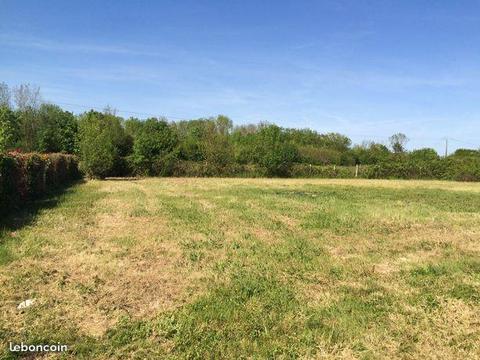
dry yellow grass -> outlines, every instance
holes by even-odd
[[[387,358],[479,358],[480,325],[476,315],[480,309],[480,184],[425,181],[280,179],[169,179],[93,181],[77,186],[54,207],[40,211],[33,222],[17,229],[6,227],[3,232],[0,255],[1,335],[13,341],[44,339],[68,342],[75,351],[66,356],[92,358],[217,357]],[[39,300],[31,309],[20,312],[15,307],[28,297]]]

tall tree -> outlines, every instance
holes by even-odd
[[[234,154],[232,144],[230,138],[230,133],[233,127],[232,122],[229,118],[223,115],[219,115],[217,118],[211,119],[205,123],[205,130],[201,142],[201,148],[203,157],[208,164],[219,167],[223,167],[232,162],[234,158]]]
[[[405,147],[409,140],[407,136],[405,134],[401,133],[396,133],[389,138],[390,144],[394,153],[403,153],[407,150],[406,149]]]
[[[39,123],[38,110],[42,102],[42,100],[39,87],[28,84],[21,84],[21,85],[13,88],[13,94],[20,124],[22,142],[21,147],[26,151],[36,151],[38,148],[38,135]]]
[[[0,82],[0,106],[5,106],[10,108],[11,106],[11,95],[10,90],[7,84],[3,82]]]
[[[2,105],[4,106],[0,106],[0,152],[6,151],[12,149],[17,145],[19,138],[19,131],[18,120],[16,115],[8,106]]]
[[[172,152],[177,143],[176,135],[169,124],[164,120],[159,120],[155,118],[152,118],[145,121],[136,135],[133,147],[133,159],[137,172],[149,175],[153,175],[153,165],[158,159]]]
[[[116,171],[122,156],[124,156],[126,151],[124,130],[121,124],[121,119],[111,114],[105,114],[92,110],[80,116],[79,125],[79,151],[81,168],[85,171],[88,176],[95,178],[103,178],[107,176],[116,175]]]
[[[298,153],[296,147],[287,141],[286,137],[281,128],[275,125],[269,125],[262,128],[259,132],[255,148],[257,156],[257,161],[261,166],[265,168],[268,176],[288,176],[290,173],[291,167],[298,157]]]
[[[33,86],[29,84],[21,84],[20,86],[14,87],[13,92],[15,103],[18,110],[22,111],[28,109],[38,109],[42,102],[42,99],[40,91],[40,87],[37,86]]]
[[[77,127],[77,122],[73,114],[63,110],[58,106],[51,104],[42,104],[38,112],[39,121],[38,140],[38,146],[37,150],[41,152],[57,152],[72,153],[76,150]]]

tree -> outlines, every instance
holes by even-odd
[[[431,161],[440,159],[440,157],[436,151],[434,149],[430,148],[421,148],[423,149],[418,149],[413,151],[409,153],[409,157],[413,160],[420,161]]]
[[[125,147],[126,137],[121,123],[121,119],[111,114],[105,114],[92,110],[80,116],[79,125],[79,145],[80,165],[87,175],[93,178],[104,178],[107,176],[117,175],[119,170],[118,168],[122,157],[128,149]]]
[[[26,151],[34,151],[38,150],[38,133],[39,125],[38,110],[42,102],[42,100],[39,87],[26,84],[21,84],[21,85],[13,88],[13,94],[15,102],[17,114],[19,119],[21,134],[21,147]]]
[[[397,133],[397,134],[392,135],[389,139],[391,147],[394,153],[404,153],[406,150],[405,146],[406,144],[409,140],[407,136],[405,134],[401,133]]]
[[[15,113],[7,106],[3,105],[4,106],[0,106],[0,152],[6,151],[15,147],[18,142],[19,138],[19,131],[18,120]]]
[[[205,160],[204,155],[201,148],[203,139],[205,134],[208,120],[206,119],[197,119],[195,120],[175,122],[175,132],[177,133],[179,141],[179,155],[183,160],[200,161]]]
[[[73,114],[63,110],[58,106],[50,104],[42,104],[39,110],[38,151],[43,152],[57,152],[72,153],[76,150],[77,130],[78,132],[77,122]]]
[[[33,86],[29,84],[22,84],[13,89],[13,93],[15,101],[15,104],[18,110],[23,111],[27,109],[38,109],[42,102],[42,96],[41,98],[40,88],[37,86]]]
[[[256,163],[257,155],[255,149],[256,144],[259,130],[259,126],[255,124],[250,124],[248,125],[243,125],[235,127],[231,135],[232,147],[233,145],[234,158],[238,163],[243,164]]]
[[[351,140],[348,137],[338,133],[326,133],[328,134],[324,134],[320,135],[320,143],[321,147],[330,148],[342,152],[348,151],[351,144]]]
[[[172,152],[177,143],[177,137],[168,123],[164,119],[160,120],[155,118],[152,118],[145,121],[139,129],[134,141],[133,150],[133,159],[137,172],[147,175],[153,175],[154,171],[153,166],[156,161]]]
[[[475,157],[479,157],[480,155],[480,150],[464,149],[458,149],[450,156],[453,157],[464,158]]]
[[[258,135],[257,142],[255,147],[256,151],[258,164],[265,168],[268,176],[288,176],[294,162],[298,157],[297,149],[292,144],[288,142],[281,128],[275,125],[268,125],[261,129]]]
[[[128,118],[124,123],[125,133],[133,139],[137,138],[136,137],[140,132],[144,124],[144,121],[142,121],[136,118]]]
[[[233,147],[230,138],[230,132],[233,127],[232,122],[229,118],[223,115],[220,115],[216,118],[205,122],[205,127],[200,146],[203,157],[208,164],[218,167],[223,167],[232,162],[234,158]]]
[[[3,82],[1,82],[0,85],[0,107],[3,106],[5,106],[9,108],[11,107],[11,94],[9,88],[7,84]]]
[[[379,162],[383,161],[387,159],[390,153],[389,149],[383,144],[377,143],[370,141],[366,141],[359,145],[355,145],[352,150],[356,163],[361,164],[375,164]]]
[[[300,161],[305,163],[317,165],[322,165],[333,164],[340,165],[341,161],[341,154],[338,150],[327,148],[322,148],[311,145],[307,146],[302,146],[298,148],[300,156]]]

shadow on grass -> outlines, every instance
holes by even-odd
[[[135,181],[140,180],[143,178],[137,177],[107,177],[102,181]]]
[[[81,179],[72,182],[67,185],[61,187],[50,191],[40,198],[29,201],[11,209],[6,216],[0,216],[0,234],[5,231],[13,231],[18,230],[32,223],[40,212],[45,209],[50,209],[56,207],[65,200],[65,195],[71,191],[74,186],[85,183],[85,180]],[[1,241],[1,235],[0,237],[0,243]]]

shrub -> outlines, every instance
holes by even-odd
[[[305,178],[355,178],[355,166],[337,166],[331,165],[325,166],[321,166],[302,164],[295,164],[292,169],[291,174],[292,177]],[[369,172],[369,166],[360,166],[359,168],[358,177],[366,177]]]
[[[172,176],[174,172],[175,166],[178,160],[176,153],[169,153],[163,156],[157,156],[153,161],[151,168],[154,175],[159,176]]]
[[[132,163],[134,167],[135,173],[142,175],[160,175],[165,176],[168,172],[163,170],[163,166],[172,161],[170,154],[177,143],[176,135],[166,121],[153,118],[145,121],[139,130],[134,142],[133,149]]]
[[[268,176],[279,176],[284,177],[290,175],[291,168],[298,157],[298,152],[295,146],[287,142],[286,141],[286,137],[278,126],[273,125],[269,125],[262,128],[259,133],[259,141],[256,145],[257,163],[264,168]]]
[[[419,160],[413,160],[407,157],[392,158],[390,161],[385,161],[372,166],[369,169],[367,177],[374,178],[424,179],[438,179],[462,181],[480,181],[480,158],[462,158],[454,157],[446,158],[439,158],[436,160],[423,161]]]
[[[96,178],[104,178],[108,176],[120,175],[118,169],[121,164],[121,158],[127,154],[129,145],[128,139],[118,117],[110,114],[105,114],[94,111],[90,111],[82,116],[79,122],[79,142],[80,164],[81,168],[89,177]]]
[[[339,165],[341,161],[341,152],[337,150],[333,149],[325,148],[320,148],[309,145],[311,146],[307,146],[299,147],[299,154],[301,161],[308,164],[319,165],[335,164]]]
[[[76,150],[77,132],[77,122],[73,114],[63,110],[58,106],[51,104],[42,104],[38,112],[39,121],[37,150],[41,152],[50,153],[57,152],[72,153]]]
[[[42,157],[38,154],[30,154],[24,157],[24,163],[28,196],[31,200],[44,193],[46,189],[46,168],[48,167],[49,161],[48,157]]]
[[[19,129],[18,120],[15,113],[10,109],[6,106],[0,106],[0,152],[5,151],[14,147],[18,141],[20,136]]]
[[[40,197],[49,191],[64,185],[80,176],[76,159],[73,155],[57,154],[44,154],[30,153],[26,154],[16,153],[7,153],[5,154],[0,154],[0,214],[5,214],[8,210],[25,202]]]
[[[232,164],[225,166],[217,166],[204,162],[200,162],[179,160],[174,163],[171,176],[182,177],[259,177],[266,177],[265,169],[257,165],[251,164],[246,165],[238,164]]]
[[[480,157],[454,157],[446,159],[447,166],[446,167],[445,178],[447,179],[459,181],[480,181]]]

